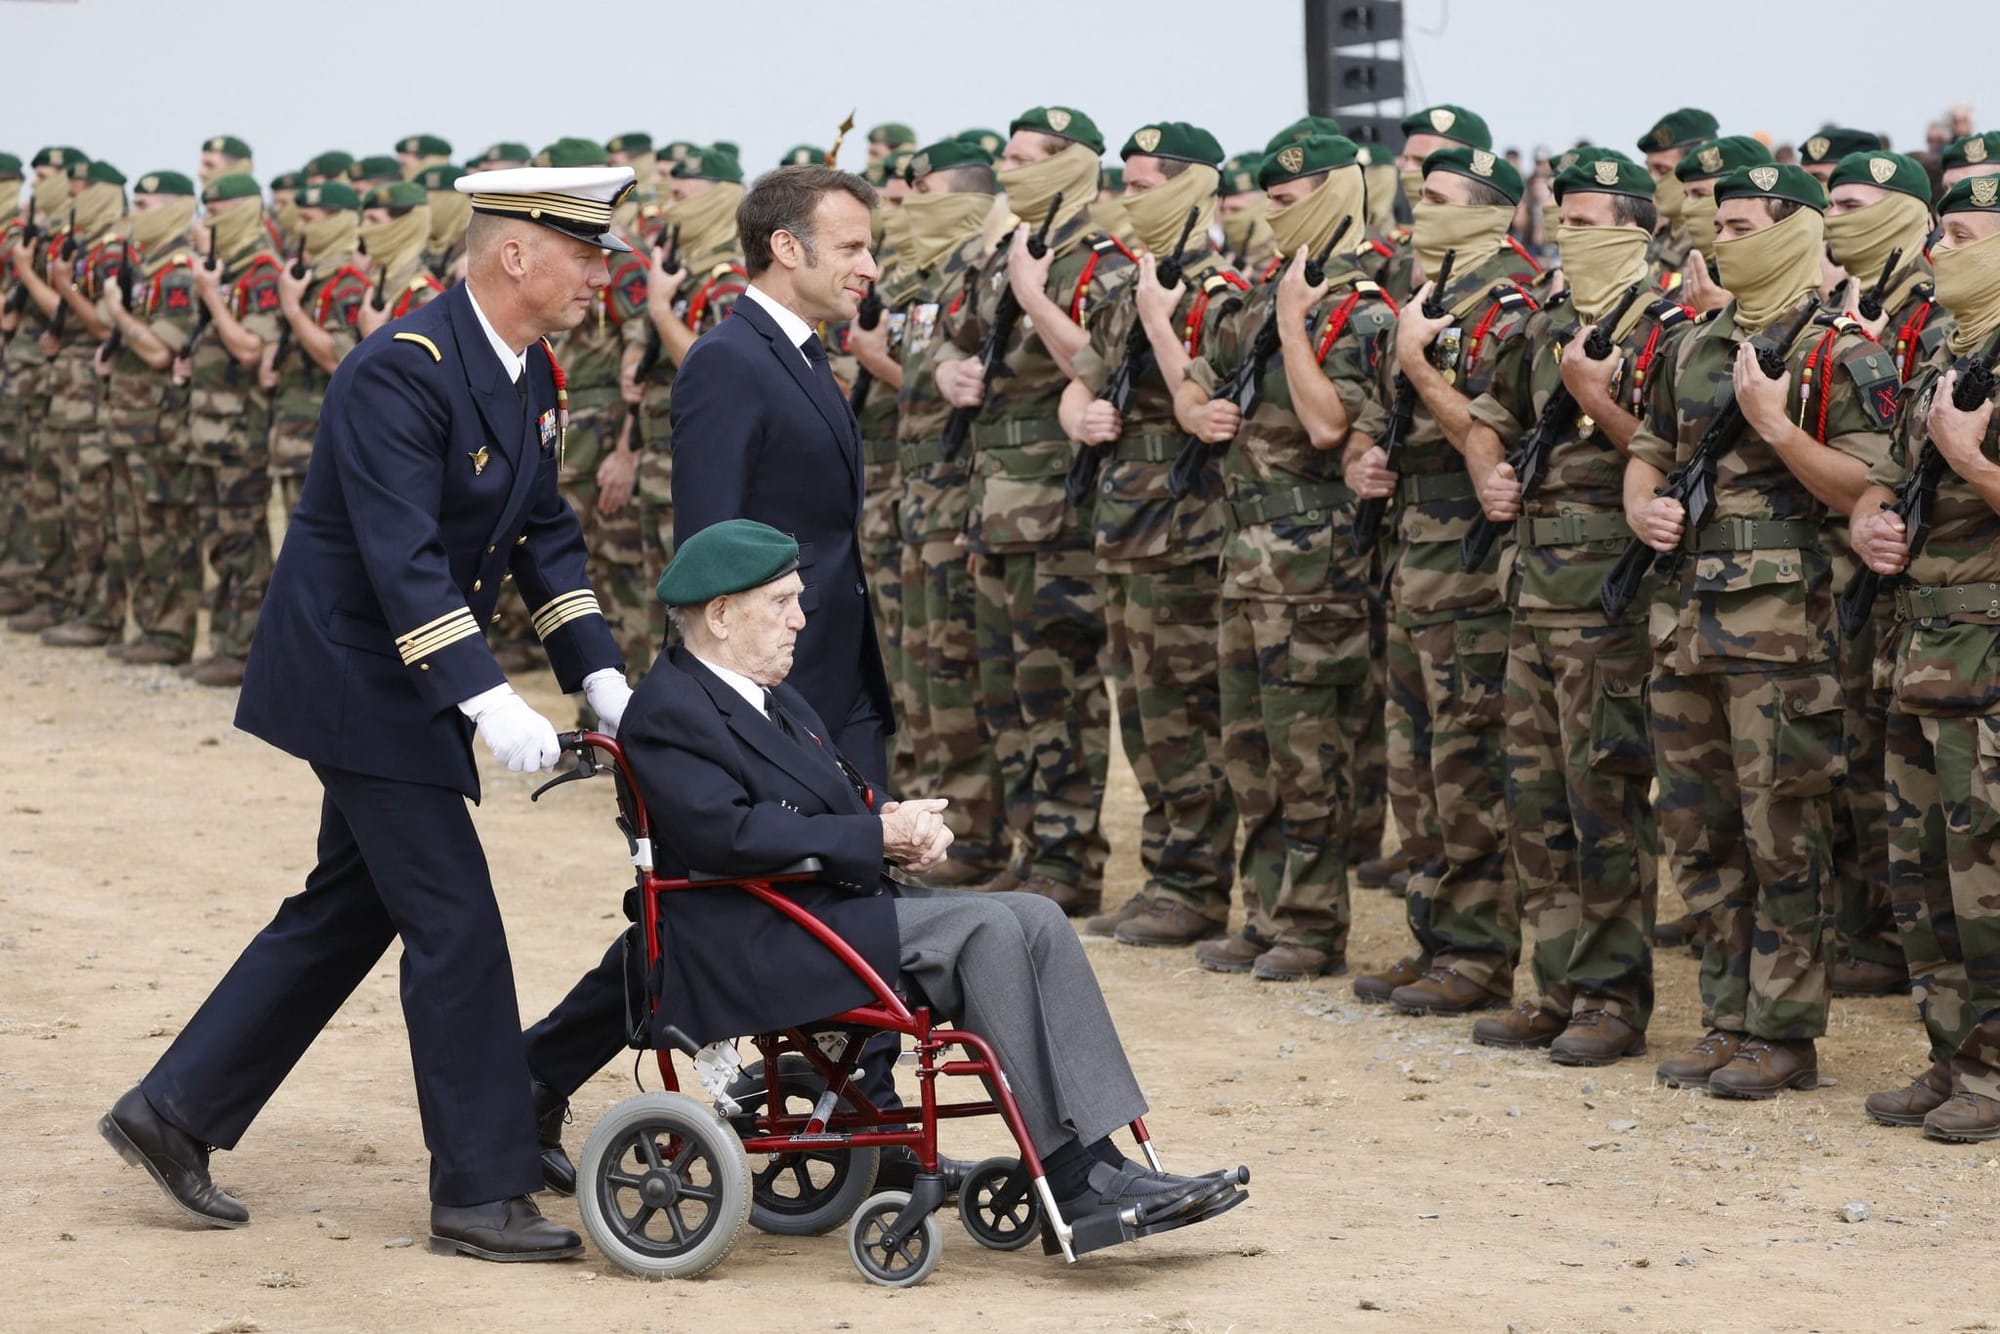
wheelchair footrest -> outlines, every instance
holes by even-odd
[[[1195,1207],[1160,1218],[1149,1217],[1142,1206],[1100,1211],[1069,1221],[1072,1227],[1071,1250],[1077,1256],[1162,1233],[1207,1220],[1227,1211],[1247,1199],[1247,1193],[1237,1188],[1233,1182],[1218,1179],[1217,1188],[1200,1197]],[[1045,1226],[1041,1235],[1045,1254],[1059,1254],[1060,1250],[1054,1232]]]

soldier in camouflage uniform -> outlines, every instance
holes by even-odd
[[[1259,284],[1247,302],[1224,318],[1177,392],[1180,423],[1212,448],[1221,446],[1220,477],[1203,478],[1202,494],[1219,496],[1225,522],[1219,655],[1223,761],[1244,827],[1237,873],[1247,904],[1243,933],[1198,945],[1195,958],[1205,968],[1283,982],[1344,971],[1351,910],[1347,882],[1356,825],[1370,818],[1359,755],[1383,711],[1372,667],[1377,610],[1372,551],[1355,552],[1349,536],[1356,498],[1341,478],[1342,450],[1351,440],[1379,438],[1384,419],[1370,379],[1395,307],[1355,263],[1356,245],[1343,241],[1313,284],[1304,268],[1344,226],[1346,238],[1361,235],[1365,186],[1357,147],[1343,136],[1309,135],[1280,147],[1262,163],[1258,184],[1270,195],[1275,245],[1286,258],[1282,276]],[[1216,396],[1225,377],[1253,367],[1257,400],[1246,420],[1238,399]],[[1229,904],[1219,896],[1197,906],[1219,934]],[[1378,779],[1372,798],[1377,837],[1383,809]],[[1121,940],[1149,925],[1141,918],[1120,929]]]
[[[1961,181],[1987,175],[2000,174],[2000,131],[1965,134],[1948,145],[1939,157],[1943,184],[1946,190]]]
[[[264,388],[273,395],[270,465],[283,513],[289,516],[297,505],[309,463],[322,400],[335,367],[359,341],[359,307],[369,298],[371,283],[356,249],[360,218],[360,197],[347,185],[338,181],[304,188],[299,197],[305,261],[304,271],[295,273],[289,262],[279,276],[279,308],[285,324],[270,350],[272,360],[263,377]]]
[[[1836,954],[1831,968],[1834,995],[1878,995],[1907,990],[1909,982],[1889,897],[1888,837],[1883,783],[1887,695],[1885,673],[1894,629],[1890,600],[1879,599],[1872,617],[1840,649],[1846,713],[1847,777],[1837,809],[1834,838]],[[1881,151],[1851,153],[1833,165],[1826,229],[1829,255],[1855,280],[1848,287],[1848,313],[1894,357],[1901,382],[1926,361],[1951,330],[1951,318],[1934,305],[1931,266],[1924,253],[1930,225],[1928,175],[1914,159]],[[1847,588],[1859,570],[1844,517],[1830,515],[1827,525],[1835,588]],[[1886,277],[1880,316],[1870,321],[1857,312],[1860,295]],[[1898,250],[1894,271],[1884,274],[1891,257]]]
[[[1497,571],[1498,547],[1472,572],[1459,568],[1459,542],[1480,509],[1459,456],[1470,421],[1469,406],[1516,357],[1533,306],[1513,280],[1520,258],[1507,244],[1507,230],[1523,189],[1518,172],[1491,152],[1457,145],[1429,155],[1412,244],[1423,273],[1436,274],[1447,251],[1456,252],[1450,283],[1435,299],[1445,314],[1431,319],[1416,294],[1398,315],[1393,356],[1379,358],[1377,389],[1386,405],[1402,394],[1413,408],[1393,461],[1364,437],[1349,441],[1347,482],[1360,496],[1396,499],[1388,642],[1388,715],[1392,791],[1415,789],[1441,821],[1442,858],[1412,875],[1406,916],[1419,953],[1355,981],[1355,995],[1417,1013],[1460,1013],[1508,1004],[1519,946],[1517,898],[1508,878],[1503,776],[1504,669],[1509,626]]]
[[[199,183],[204,189],[223,176],[235,174],[254,176],[254,162],[251,147],[239,137],[225,134],[213,136],[204,141],[200,154]]]
[[[192,654],[201,595],[200,530],[182,412],[167,413],[173,362],[191,333],[196,305],[191,237],[196,205],[194,182],[178,172],[153,172],[139,178],[134,189],[130,231],[135,260],[101,304],[119,348],[98,360],[103,374],[102,427],[111,440],[117,483],[117,537],[137,639],[108,648],[112,658],[138,664],[175,665],[187,662]]]
[[[423,173],[435,167],[451,165],[452,145],[440,136],[425,134],[404,136],[396,145],[395,155],[402,178],[411,181],[419,180]]]
[[[967,548],[976,557],[982,705],[1000,758],[1010,825],[1023,842],[1021,860],[991,886],[1043,894],[1076,915],[1097,910],[1107,849],[1099,818],[1109,750],[1109,709],[1100,663],[1105,637],[1102,597],[1090,548],[1090,510],[1066,505],[1063,484],[1075,452],[1055,414],[1076,355],[1089,344],[1084,321],[1134,270],[1116,239],[1090,228],[1087,219],[1104,141],[1090,118],[1068,107],[1035,107],[1014,120],[998,177],[1023,227],[983,265],[971,301],[952,322],[951,334],[964,358],[939,362],[935,380],[948,403],[976,414],[969,442],[975,451]],[[990,393],[977,352],[1010,289],[1024,314],[1008,338]],[[1027,242],[1047,221],[1048,249],[1037,258]]]
[[[1880,136],[1869,132],[1834,126],[1829,124],[1804,139],[1799,145],[1799,164],[1825,187],[1829,185],[1832,175],[1841,160],[1851,154],[1881,152],[1885,147]]]
[[[28,515],[28,467],[25,423],[19,419],[20,403],[10,380],[19,372],[11,344],[19,330],[20,310],[15,303],[26,304],[26,289],[12,279],[14,251],[24,238],[26,224],[19,207],[23,175],[20,158],[0,152],[0,277],[4,277],[5,305],[0,308],[0,616],[12,616],[29,610],[34,603],[24,584],[38,565]]]
[[[420,183],[395,180],[364,188],[354,186],[363,204],[358,244],[368,257],[373,285],[369,300],[359,308],[356,328],[362,338],[429,302],[445,290],[426,262],[432,221],[428,193]]]
[[[1676,174],[1675,168],[1693,148],[1717,138],[1718,121],[1712,114],[1699,108],[1685,107],[1666,113],[1636,143],[1654,183],[1654,197],[1658,220],[1646,257],[1654,281],[1661,284],[1684,268],[1692,243],[1683,213],[1686,202],[1685,177]]]
[[[1631,444],[1624,489],[1628,523],[1654,551],[1684,551],[1676,581],[1653,606],[1651,712],[1659,785],[1658,816],[1670,870],[1688,905],[1708,919],[1700,976],[1706,1034],[1687,1055],[1661,1062],[1657,1077],[1672,1086],[1703,1086],[1720,1097],[1761,1098],[1817,1084],[1816,1038],[1826,1030],[1830,933],[1832,794],[1843,773],[1843,723],[1829,564],[1820,527],[1829,502],[1852,509],[1871,466],[1884,459],[1898,383],[1894,361],[1856,326],[1832,316],[1803,329],[1781,350],[1787,373],[1773,381],[1758,368],[1756,351],[1790,336],[1819,283],[1825,193],[1796,166],[1762,165],[1731,173],[1718,184],[1718,262],[1733,302],[1689,331],[1652,376],[1644,425]],[[1720,409],[1734,400],[1742,428],[1715,448],[1714,517],[1691,532],[1681,503],[1657,492],[1674,466],[1691,456]]]
[[[426,167],[415,180],[426,192],[431,221],[424,262],[439,283],[448,289],[463,280],[467,249],[466,240],[471,218],[471,197],[456,190],[455,183],[467,173],[456,165]]]
[[[1653,182],[1646,169],[1616,154],[1575,162],[1552,182],[1562,221],[1555,232],[1568,289],[1529,322],[1527,336],[1472,408],[1464,456],[1489,521],[1514,533],[1511,566],[1502,577],[1512,617],[1506,673],[1507,810],[1522,916],[1534,933],[1532,969],[1539,997],[1473,1024],[1473,1041],[1505,1048],[1547,1048],[1558,1064],[1601,1065],[1643,1052],[1654,996],[1650,934],[1656,905],[1658,848],[1650,796],[1654,765],[1644,697],[1652,658],[1643,623],[1650,598],[1642,595],[1615,621],[1601,609],[1600,586],[1631,538],[1622,507],[1623,451],[1637,431],[1647,377],[1689,322],[1684,307],[1650,296],[1647,252],[1657,221]],[[1504,456],[1546,423],[1544,471],[1532,497]],[[1608,358],[1593,363],[1577,341],[1585,326],[1598,327],[1616,311]]]
[[[1141,126],[1123,145],[1126,215],[1143,250],[1137,278],[1089,314],[1089,345],[1071,359],[1075,374],[1059,405],[1058,417],[1080,450],[1072,496],[1094,514],[1094,550],[1103,592],[1111,676],[1123,747],[1143,795],[1140,854],[1147,881],[1138,894],[1085,924],[1088,934],[1109,935],[1131,922],[1128,944],[1184,945],[1213,933],[1226,920],[1233,873],[1236,810],[1224,775],[1217,660],[1223,520],[1218,487],[1208,484],[1176,499],[1167,482],[1183,436],[1174,416],[1174,397],[1191,359],[1207,350],[1216,326],[1248,286],[1207,243],[1223,150],[1210,133],[1182,121]],[[1127,377],[1130,391],[1122,405],[1104,397],[1114,377]],[[1170,260],[1183,269],[1173,288],[1162,287],[1157,266]]]
[[[1231,267],[1242,276],[1261,275],[1278,257],[1268,217],[1270,201],[1255,182],[1264,156],[1253,152],[1232,157],[1223,164],[1216,213],[1222,236],[1222,244]]]
[[[200,684],[222,687],[239,686],[271,566],[269,439],[269,399],[257,381],[265,349],[278,340],[281,323],[278,283],[280,267],[263,224],[261,195],[255,180],[245,175],[224,175],[207,185],[201,198],[209,216],[196,241],[217,260],[212,270],[205,260],[191,270],[207,322],[190,358],[175,368],[176,383],[186,383],[186,438],[193,464],[204,551],[216,582],[209,592],[211,655],[194,666],[189,674]]]
[[[2000,584],[2000,440],[1990,397],[1968,412],[1955,405],[1953,392],[1974,357],[1992,366],[2000,336],[2000,178],[1967,179],[1949,190],[1940,205],[1941,233],[1933,251],[1938,297],[1958,323],[1905,386],[1890,456],[1876,466],[1852,513],[1854,541],[1869,566],[1885,576],[1897,618],[1887,756],[1891,892],[1933,1064],[1907,1088],[1867,1097],[1867,1114],[1884,1125],[1923,1126],[1927,1136],[1953,1142],[2000,1138],[2000,832],[2000,603],[1993,592]],[[1939,465],[1937,488],[1920,554],[1910,557],[1913,534],[1888,508],[1894,488],[1920,468]]]

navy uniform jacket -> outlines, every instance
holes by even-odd
[[[621,661],[586,578],[581,525],[557,490],[556,392],[551,361],[539,341],[528,351],[524,407],[461,285],[365,340],[340,363],[326,393],[307,477],[272,575],[247,663],[236,725],[307,761],[370,775],[442,786],[479,796],[469,723],[455,705],[506,681],[483,636],[511,574],[564,691],[579,690],[583,676]]]
[[[716,522],[741,517],[761,521],[794,537],[800,544],[801,608],[808,618],[795,650],[797,688],[819,715],[841,729],[865,700],[888,729],[894,716],[858,549],[862,491],[862,448],[859,428],[844,399],[830,386],[817,390],[805,358],[753,298],[738,299],[729,318],[694,342],[675,379],[671,398],[675,545]]]
[[[636,691],[621,721],[620,738],[652,823],[657,874],[678,879],[691,866],[711,873],[755,875],[816,855],[825,865],[823,880],[777,885],[852,944],[893,987],[900,959],[893,899],[885,889],[881,825],[835,762],[832,747],[794,741],[679,644],[668,649]],[[663,975],[658,981],[659,1013],[700,1043],[803,1024],[873,1000],[873,993],[842,963],[788,919],[739,889],[675,891],[662,898]],[[829,732],[799,691],[782,684],[773,691],[792,719],[821,739]]]

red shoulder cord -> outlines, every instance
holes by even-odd
[[[280,267],[277,261],[268,254],[259,252],[251,261],[247,269],[232,285],[232,308],[236,318],[241,319],[247,311],[248,286],[263,268],[267,267],[276,272]]]
[[[1395,252],[1392,247],[1378,239],[1370,238],[1368,244],[1383,258],[1392,258]]]
[[[1067,310],[1068,316],[1073,323],[1080,320],[1082,303],[1088,286],[1100,261],[1103,252],[1094,246],[1080,274]],[[1129,261],[1136,263],[1136,259],[1126,247],[1114,237],[1107,237],[1115,248]]]
[[[1483,341],[1503,310],[1502,302],[1496,301],[1489,308],[1474,329],[1467,347],[1465,366],[1468,375],[1476,364]],[[1516,286],[1516,291],[1532,312],[1540,308],[1527,293]]]
[[[1643,418],[1642,408],[1645,382],[1652,362],[1656,356],[1663,333],[1663,327],[1656,323],[1649,334],[1644,347],[1635,361],[1631,389],[1632,415]]]
[[[1191,305],[1189,315],[1184,327],[1183,345],[1190,357],[1198,356],[1202,329],[1211,294],[1205,284]],[[1226,283],[1244,291],[1249,290],[1249,286],[1240,276],[1229,270],[1220,270],[1220,275]]]
[[[697,329],[712,296],[719,295],[725,291],[735,291],[740,294],[745,288],[738,286],[720,287],[723,275],[718,274],[703,284],[690,299],[686,324],[691,329]],[[747,276],[747,272],[730,263],[726,267],[729,274]]]
[[[1509,246],[1529,267],[1530,271],[1536,276],[1540,276],[1543,270],[1530,254],[1519,243],[1510,233],[1506,239]]]
[[[1259,277],[1260,284],[1268,284],[1279,272],[1284,262],[1284,257],[1280,255],[1271,259]]]
[[[322,285],[315,311],[315,322],[323,327],[333,301],[339,290],[343,279],[353,277],[365,290],[369,283],[368,276],[353,266],[345,266],[329,276]]]
[[[420,286],[412,286],[404,291],[392,312],[391,318],[401,319],[408,311]],[[433,294],[441,294],[446,290],[434,276],[427,272],[421,275],[423,280],[422,286],[427,286]]]
[[[1316,351],[1316,362],[1322,366],[1338,336],[1348,322],[1352,312],[1358,304],[1362,294],[1358,289],[1351,292],[1329,315]]]
[[[1906,384],[1917,368],[1921,335],[1929,320],[1934,309],[1934,303],[1928,300],[1920,304],[1910,319],[1896,332],[1894,344],[1895,355],[1902,361],[1900,378]]]
[[[1808,355],[1801,368],[1801,427],[1811,397],[1814,379],[1820,380],[1820,393],[1815,428],[1815,437],[1820,443],[1825,444],[1830,397],[1830,382],[1832,370],[1832,347],[1840,331],[1836,328],[1828,331]]]

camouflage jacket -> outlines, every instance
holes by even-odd
[[[970,450],[947,462],[940,457],[937,443],[950,408],[935,389],[936,365],[962,355],[949,337],[949,327],[961,314],[989,250],[984,236],[974,236],[956,249],[933,270],[920,271],[897,312],[902,322],[898,354],[903,373],[902,387],[896,396],[900,486],[899,521],[904,543],[952,541],[964,533],[969,519]]]
[[[698,337],[720,324],[748,285],[747,271],[733,232],[727,239],[700,252],[680,257],[689,270],[674,298],[674,311]],[[645,315],[645,297],[641,292],[638,317],[622,322],[620,330],[626,349],[640,348],[643,363],[646,348],[652,348],[652,363],[641,376],[642,394],[641,421],[645,448],[666,452],[671,446],[671,385],[679,367],[661,348],[649,315]]]
[[[13,338],[0,344],[0,355],[4,355],[4,375],[0,375],[0,400],[27,400],[46,396],[46,355],[39,345],[39,335],[47,328],[34,301],[27,301],[21,311],[20,322]],[[14,289],[12,255],[25,230],[24,220],[17,216],[0,223],[0,274],[9,277],[4,289],[10,296]],[[40,264],[50,241],[43,232],[33,244],[34,262]]]
[[[1694,552],[1682,564],[1679,587],[1653,603],[1651,635],[1667,670],[1686,673],[1822,664],[1834,660],[1832,582],[1827,538],[1808,545]],[[1786,352],[1791,385],[1786,415],[1813,437],[1871,467],[1886,455],[1899,384],[1891,357],[1851,321],[1822,319],[1803,331]],[[1714,414],[1734,398],[1732,365],[1741,342],[1733,304],[1694,324],[1654,373],[1640,430],[1631,444],[1631,456],[1667,473],[1693,453]],[[1746,426],[1716,459],[1714,520],[1757,518],[1805,522],[1820,530],[1827,510],[1787,467],[1775,449]]]
[[[1949,312],[1935,302],[1934,280],[1929,262],[1920,256],[1911,267],[1910,276],[1899,280],[1892,288],[1884,306],[1886,317],[1878,340],[1895,358],[1901,379],[1907,384],[1941,346],[1956,323]]]
[[[1173,414],[1173,388],[1166,384],[1148,350],[1145,373],[1135,380],[1118,441],[1096,447],[1102,455],[1093,513],[1093,544],[1100,568],[1113,571],[1158,570],[1199,563],[1213,563],[1223,544],[1223,514],[1217,493],[1203,486],[1177,502],[1168,491],[1167,478],[1184,436]],[[1242,306],[1247,283],[1211,252],[1188,263],[1182,276],[1186,291],[1170,318],[1189,356],[1200,356],[1212,340],[1216,326]],[[1136,283],[1126,283],[1113,299],[1100,305],[1090,321],[1091,343],[1074,361],[1077,378],[1098,395],[1125,358],[1128,339],[1137,324]]]
[[[271,461],[274,472],[303,477],[310,456],[320,409],[330,378],[285,329],[280,334],[280,359],[275,367],[279,382],[273,392]],[[315,257],[315,268],[326,268],[330,259],[339,261],[326,276],[316,276],[301,298],[301,308],[331,337],[336,357],[343,357],[358,344],[358,311],[371,292],[368,277],[345,256]]]
[[[225,455],[262,452],[268,441],[269,400],[259,386],[257,368],[240,365],[213,328],[205,330],[190,359],[192,375],[188,391],[189,437],[197,455]],[[222,290],[232,316],[267,344],[277,342],[283,318],[279,311],[278,280],[280,262],[261,237],[253,249],[228,261],[222,275]]]
[[[1222,558],[1223,590],[1227,597],[1283,602],[1332,602],[1362,615],[1374,596],[1370,570],[1373,553],[1352,554],[1350,536],[1356,499],[1342,479],[1342,448],[1315,449],[1295,412],[1281,351],[1273,354],[1259,382],[1259,402],[1221,459],[1227,529]],[[1323,373],[1334,386],[1355,434],[1372,440],[1380,435],[1385,416],[1372,386],[1386,331],[1393,326],[1395,306],[1359,269],[1336,260],[1328,269],[1326,294],[1308,311],[1308,325]],[[1278,287],[1274,280],[1257,287],[1250,300],[1217,327],[1204,356],[1191,365],[1188,377],[1210,392],[1247,356],[1274,309]]]
[[[1568,516],[1591,517],[1616,531],[1590,540],[1509,544],[1502,556],[1502,584],[1512,608],[1541,625],[1588,625],[1603,624],[1599,593],[1603,579],[1617,562],[1631,536],[1623,521],[1624,454],[1585,417],[1572,414],[1570,426],[1555,438],[1540,484],[1523,506],[1525,520],[1558,520]],[[1562,385],[1559,357],[1585,322],[1566,297],[1559,297],[1529,319],[1521,356],[1510,358],[1470,409],[1474,419],[1491,428],[1511,452],[1538,423],[1551,397]],[[1658,299],[1629,313],[1627,327],[1616,336],[1612,356],[1620,365],[1612,384],[1613,399],[1636,416],[1644,412],[1645,388],[1653,369],[1691,325],[1689,311],[1670,300]],[[1651,598],[1643,594],[1633,600],[1632,617],[1642,617]]]
[[[194,251],[183,238],[148,256],[126,276],[132,314],[171,350],[178,354],[192,328],[199,301],[193,282]],[[121,339],[120,350],[112,357],[103,390],[100,422],[111,429],[128,432],[157,432],[171,376],[170,369],[155,370]]]
[[[1064,482],[1075,450],[1057,420],[1057,406],[1069,380],[1025,314],[1016,325],[997,374],[971,429],[971,444],[975,452],[968,543],[981,553],[1087,548],[1091,541],[1089,512],[1076,513],[1065,501]],[[1093,312],[1136,273],[1130,256],[1113,237],[1094,230],[1082,215],[1053,231],[1045,295],[1076,323],[1086,326]],[[1010,246],[1004,243],[983,263],[971,297],[950,333],[961,354],[975,356],[1008,288],[1007,261]]]
[[[587,410],[618,398],[622,352],[627,328],[644,326],[649,266],[647,254],[635,240],[633,254],[610,254],[609,283],[598,292],[590,313],[559,342],[558,353],[565,372],[572,411]]]
[[[1684,268],[1692,249],[1692,240],[1683,229],[1675,227],[1656,232],[1647,248],[1645,258],[1653,282],[1665,291],[1679,285],[1679,276]]]
[[[1480,511],[1460,455],[1419,398],[1390,466],[1400,475],[1396,503],[1396,547],[1389,597],[1400,625],[1414,626],[1496,608],[1501,600],[1497,566],[1499,543],[1483,568],[1467,573],[1459,567],[1459,543]],[[1458,393],[1475,400],[1498,378],[1518,379],[1526,345],[1525,335],[1534,307],[1512,277],[1520,269],[1520,258],[1505,245],[1492,258],[1455,275],[1443,299],[1455,319],[1436,339],[1431,356]],[[1392,329],[1383,331],[1375,370],[1377,393],[1386,408],[1393,409],[1399,377]]]
[[[46,383],[50,398],[47,421],[74,429],[91,425],[97,418],[99,387],[91,366],[98,344],[76,312],[58,307],[63,326],[58,349],[50,361]],[[77,241],[68,260],[69,276],[82,296],[94,303],[108,291],[111,280],[127,262],[128,246],[113,225],[88,241]],[[60,240],[50,249],[50,268],[64,264]]]

